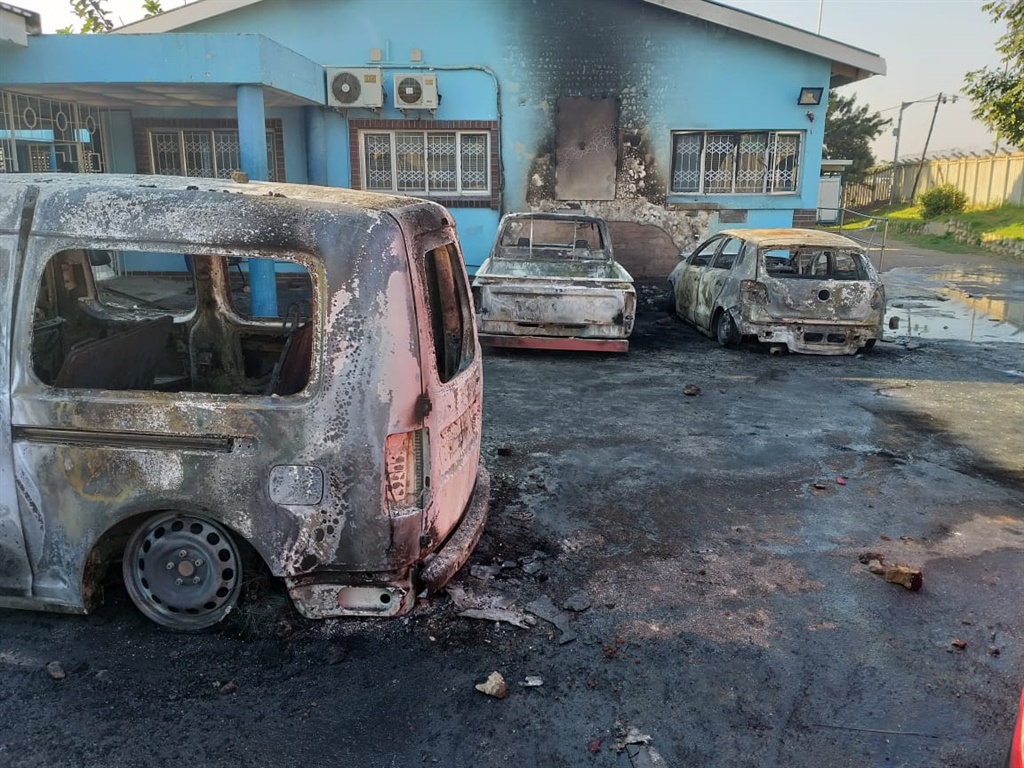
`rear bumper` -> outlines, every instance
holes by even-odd
[[[479,465],[476,483],[464,516],[444,545],[427,560],[420,568],[418,581],[432,593],[441,589],[468,560],[485,528],[489,506],[490,492],[490,475],[482,463]]]
[[[759,342],[770,344],[784,344],[790,352],[823,355],[847,355],[854,354],[861,349],[872,339],[880,339],[883,333],[878,325],[861,323],[825,323],[801,320],[801,321],[759,323],[746,321],[740,324],[739,330],[742,335],[756,337]]]
[[[542,336],[528,336],[492,334],[481,334],[479,338],[481,345],[487,347],[542,349],[570,351],[584,351],[624,353],[628,351],[629,345],[628,339],[612,339]]]
[[[322,572],[286,579],[290,596],[298,611],[306,618],[315,619],[374,616],[385,617],[400,615],[413,607],[419,586],[426,587],[429,592],[439,591],[468,560],[485,527],[489,507],[490,477],[482,462],[478,468],[476,483],[462,518],[443,546],[427,558],[416,575],[411,568],[400,573],[362,574]]]

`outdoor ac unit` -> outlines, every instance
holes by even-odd
[[[394,106],[400,110],[413,109],[436,109],[439,103],[437,81],[436,74],[403,74],[399,73],[394,75]]]
[[[338,108],[381,108],[384,102],[383,81],[382,70],[378,68],[327,68],[327,105]]]

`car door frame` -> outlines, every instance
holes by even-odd
[[[697,293],[697,302],[694,314],[694,324],[701,328],[710,330],[718,307],[718,300],[732,271],[734,265],[742,258],[743,250],[746,244],[744,240],[734,235],[723,236],[722,242],[716,250],[708,265],[702,272]],[[734,241],[739,243],[739,249],[732,255],[732,262],[726,267],[722,267],[719,263],[724,255],[724,251],[727,245]]]
[[[699,286],[703,272],[714,259],[723,242],[728,238],[720,234],[712,237],[698,245],[687,258],[685,267],[679,277],[675,288],[677,308],[677,312],[687,320],[696,325],[694,307],[699,297]],[[707,264],[694,265],[694,259],[703,258],[702,250],[714,243],[714,247],[707,259]]]
[[[24,239],[12,228],[3,227],[0,231],[0,312],[4,313],[0,325],[0,564],[0,592],[10,604],[20,598],[31,599],[34,579],[25,538],[16,482],[11,414],[11,372],[16,289],[20,282],[17,278],[24,250]],[[15,215],[20,217],[22,206],[31,207],[35,202],[24,197],[17,209],[9,212],[12,224]],[[30,218],[22,219],[21,225],[26,235]]]

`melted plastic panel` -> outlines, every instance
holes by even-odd
[[[78,249],[57,252],[44,267],[35,302],[32,341],[32,370],[43,383],[62,389],[95,389],[119,391],[203,392],[216,394],[287,395],[301,391],[310,382],[313,310],[312,280],[308,271],[296,262],[276,260],[276,285],[282,318],[258,319],[251,317],[247,263],[260,255],[226,257],[187,253]]]

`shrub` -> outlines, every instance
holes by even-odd
[[[924,217],[929,219],[946,214],[956,213],[964,210],[968,200],[967,195],[950,184],[935,187],[922,194],[919,199],[922,206]]]

